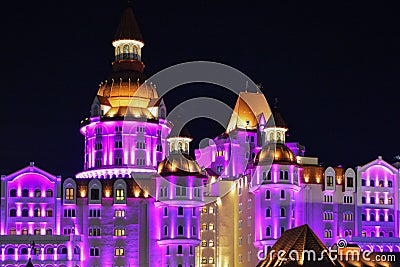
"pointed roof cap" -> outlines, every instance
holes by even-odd
[[[31,262],[31,258],[29,258],[29,260],[26,266],[27,267],[34,267],[33,263]]]
[[[275,98],[275,102],[273,107],[272,110],[272,117],[271,115],[267,123],[267,125],[268,125],[276,127],[288,129],[288,127],[283,118],[279,110],[278,105],[278,100],[279,99]],[[274,120],[273,122],[272,119]],[[274,122],[274,124],[272,123]]]
[[[326,247],[307,224],[285,231],[273,246],[271,251],[272,253],[266,253],[268,254],[266,259],[258,264],[258,267],[281,266],[301,266],[305,267],[309,266],[316,267],[322,266],[327,267],[341,266],[338,262],[331,259],[327,253],[323,253],[323,251],[328,251]],[[296,251],[299,255],[299,261],[295,262],[287,260],[285,263],[285,258],[288,259],[291,251]],[[306,251],[311,251],[315,252],[317,256],[316,261],[312,258],[308,258],[307,253],[303,254]],[[285,251],[285,255],[279,254],[277,253],[281,251]]]
[[[118,27],[114,37],[114,41],[119,40],[125,39],[130,40],[135,40],[143,42],[143,38],[131,6],[129,2],[128,5],[125,9],[122,16]]]

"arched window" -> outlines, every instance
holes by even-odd
[[[209,257],[209,262],[210,264],[214,264],[214,258],[213,257]]]
[[[50,247],[46,249],[46,254],[54,254],[54,249]]]
[[[266,236],[269,237],[271,236],[271,228],[269,225],[266,229]]]
[[[346,230],[344,233],[344,234],[346,238],[349,234],[350,233]]]
[[[22,217],[28,217],[29,215],[29,210],[27,209],[23,209],[22,212]]]
[[[375,197],[371,197],[370,200],[370,204],[375,204]]]
[[[123,48],[123,59],[129,59],[129,47],[128,45],[124,45]]]
[[[393,222],[393,215],[390,214],[388,217],[388,221],[391,222]]]
[[[11,191],[10,189],[10,197],[17,197],[17,190],[16,189],[12,189]]]
[[[374,187],[375,185],[375,181],[374,180],[370,180],[370,187]]]
[[[203,247],[207,247],[207,241],[206,240],[202,240],[202,244],[201,242],[202,246]]]
[[[375,237],[375,232],[372,231],[370,234],[371,237]]]
[[[384,237],[384,232],[380,232],[379,236],[382,237]]]
[[[53,191],[50,189],[49,188],[46,192],[46,197],[53,197]]]
[[[370,214],[370,221],[375,221],[375,214]]]
[[[28,189],[24,189],[22,192],[22,197],[29,197],[29,190]]]
[[[281,133],[279,132],[277,132],[277,141],[280,142],[282,138],[281,135]]]
[[[388,235],[389,237],[393,237],[393,232],[389,232]]]
[[[182,142],[178,142],[178,151],[182,152],[183,150],[183,146]]]
[[[392,181],[388,181],[388,187],[392,187],[393,185]]]
[[[178,215],[181,216],[183,215],[183,207],[178,207]]]
[[[8,248],[7,250],[7,254],[10,255],[16,254],[15,253],[15,249],[13,248]]]
[[[271,194],[270,190],[266,190],[266,199],[271,199]]]
[[[178,245],[178,249],[177,254],[182,254],[183,252],[182,245]]]
[[[36,189],[34,195],[35,193],[35,198],[40,198],[41,196],[41,190],[40,189]]]
[[[17,213],[17,210],[15,209],[11,209],[9,213],[10,215],[8,216],[12,217],[16,217]]]
[[[22,235],[28,235],[28,229],[24,228],[23,230],[22,228]]]
[[[28,249],[26,248],[22,248],[21,251],[22,256],[23,255],[27,255],[28,253]]]
[[[366,214],[362,214],[362,221],[366,221]]]
[[[79,247],[75,247],[74,250],[74,254],[76,255],[80,255],[80,248]]]
[[[40,229],[35,229],[34,231],[34,235],[40,235]]]
[[[184,229],[185,228],[181,225],[179,225],[178,228],[178,235],[183,235]]]
[[[214,247],[214,241],[213,240],[209,240],[209,247]]]
[[[383,180],[379,180],[379,187],[384,187],[384,181]]]
[[[380,219],[378,220],[383,222],[384,220],[384,215],[382,214],[380,214],[379,218]]]
[[[272,209],[268,208],[266,210],[266,216],[267,218],[271,217],[271,210]]]
[[[285,190],[281,190],[280,195],[281,199],[284,199],[285,197]]]
[[[201,263],[203,264],[207,264],[207,257],[204,257],[203,255]]]
[[[38,208],[34,210],[34,217],[41,217],[41,210]]]
[[[10,235],[16,235],[16,230],[17,229],[14,228],[10,229]]]
[[[202,230],[207,230],[207,227],[208,229],[207,223],[203,223],[202,226]]]
[[[46,229],[46,235],[52,235],[52,230],[53,229],[50,228]]]
[[[280,211],[280,217],[286,217],[286,212],[285,208],[281,208]]]
[[[68,254],[67,248],[65,247],[63,247],[60,252],[60,254],[64,255]]]

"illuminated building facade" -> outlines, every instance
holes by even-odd
[[[52,267],[109,266],[193,267],[198,266],[256,266],[259,261],[257,255],[258,251],[272,246],[285,231],[307,223],[326,246],[332,246],[342,237],[365,248],[380,251],[399,251],[399,169],[387,163],[380,158],[364,166],[355,168],[325,167],[318,165],[318,159],[304,156],[304,147],[297,143],[285,142],[288,128],[276,106],[271,111],[263,93],[240,92],[226,132],[213,139],[206,147],[195,150],[196,161],[189,156],[190,135],[184,129],[177,136],[171,135],[172,125],[167,119],[167,112],[163,99],[159,98],[155,85],[146,81],[142,59],[143,39],[131,8],[126,8],[114,38],[115,56],[112,75],[101,83],[90,110],[90,116],[82,121],[80,131],[84,138],[84,169],[73,178],[61,178],[41,170],[32,163],[26,168],[1,178],[0,246],[2,267],[24,266],[30,257],[34,266]]]

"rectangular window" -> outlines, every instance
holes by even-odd
[[[116,200],[121,201],[125,200],[125,198],[124,189],[117,189],[116,192]]]
[[[91,189],[91,200],[99,200],[100,198],[100,190],[98,189]]]
[[[115,256],[124,256],[124,248],[116,248],[115,251]]]
[[[115,210],[115,217],[125,217],[125,212],[127,212],[123,209],[124,210]]]
[[[333,176],[327,176],[326,179],[326,184],[328,187],[332,187],[333,185]]]
[[[347,177],[347,187],[353,187],[353,178],[351,177]]]
[[[65,199],[68,200],[74,200],[74,188],[66,188],[65,193]]]
[[[118,229],[114,229],[114,236],[125,236],[126,234],[125,229],[123,228],[116,228]]]

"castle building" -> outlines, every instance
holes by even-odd
[[[25,266],[28,261],[36,267],[114,267],[129,266],[134,267],[255,266],[259,263],[258,254],[260,250],[270,249],[287,230],[308,224],[325,246],[332,247],[340,238],[366,249],[376,251],[400,251],[399,224],[399,168],[384,161],[381,157],[363,166],[352,168],[320,166],[317,158],[305,156],[305,147],[295,142],[287,142],[285,133],[289,130],[276,105],[271,109],[262,93],[240,92],[226,131],[210,141],[208,145],[195,151],[195,160],[189,154],[189,144],[193,139],[185,128],[177,134],[172,134],[173,124],[167,120],[167,111],[163,99],[158,96],[156,85],[147,82],[142,59],[143,39],[131,7],[126,7],[112,43],[115,49],[115,60],[112,64],[113,73],[101,83],[90,109],[90,115],[81,121],[80,131],[84,139],[83,170],[70,179],[56,176],[37,167],[34,163],[14,173],[1,176],[0,193],[0,249],[1,267]]]

